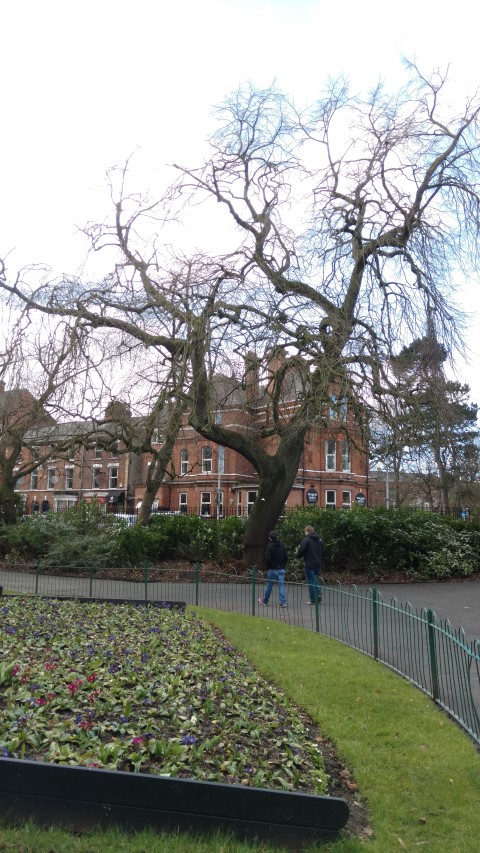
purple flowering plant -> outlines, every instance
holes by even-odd
[[[327,780],[321,753],[308,719],[267,682],[209,624],[190,611],[182,612],[130,604],[49,600],[33,597],[11,597],[0,612],[0,757],[31,758],[48,762],[284,789],[326,793]]]

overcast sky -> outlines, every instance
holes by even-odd
[[[311,102],[328,78],[344,72],[356,90],[370,86],[381,76],[391,89],[404,80],[401,57],[416,58],[425,71],[450,65],[460,104],[479,87],[477,29],[473,3],[459,0],[448,11],[436,0],[409,0],[388,4],[381,0],[335,3],[316,0],[188,0],[173,2],[158,0],[24,0],[0,4],[2,107],[0,175],[0,255],[11,252],[8,263],[11,274],[22,264],[44,262],[57,271],[74,272],[79,268],[87,247],[75,229],[90,220],[102,220],[109,210],[105,171],[139,149],[135,159],[135,178],[141,191],[161,186],[165,165],[175,161],[191,164],[200,162],[205,139],[214,126],[211,109],[242,82],[251,81],[260,88],[277,79],[278,86],[301,102]],[[480,403],[479,281],[471,281],[463,295],[465,307],[472,312],[470,341],[473,363],[461,365],[459,377],[472,386],[472,398]]]

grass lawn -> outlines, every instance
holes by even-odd
[[[433,850],[449,853],[467,853],[479,850],[480,755],[466,736],[420,692],[378,664],[332,640],[276,622],[197,608],[192,609],[222,631],[228,642],[219,644],[210,629],[187,615],[188,636],[183,636],[177,614],[175,631],[148,620],[143,634],[133,616],[140,608],[115,609],[116,627],[105,617],[105,633],[99,630],[99,609],[67,609],[70,634],[53,632],[51,614],[36,626],[37,635],[30,644],[26,638],[36,612],[24,598],[22,617],[3,613],[4,624],[14,630],[3,634],[3,697],[0,741],[11,755],[39,749],[47,760],[63,760],[62,751],[75,754],[75,762],[155,772],[157,758],[162,768],[166,758],[173,774],[285,787],[322,791],[324,779],[317,751],[295,706],[305,709],[323,734],[332,740],[353,774],[369,810],[374,836],[364,839],[343,839],[320,848],[337,853],[360,851]],[[249,845],[219,837],[202,840],[142,833],[132,837],[116,831],[75,837],[54,829],[46,831],[29,826],[16,829],[0,827],[0,849],[93,853],[124,851],[236,853],[274,850],[266,844]],[[174,700],[165,719],[170,734],[159,746],[157,710],[171,688]],[[154,669],[155,648],[170,644],[168,684]],[[226,723],[238,726],[229,746],[227,728],[215,743],[222,712]],[[4,652],[18,648],[31,650],[21,658],[22,671]],[[257,746],[266,732],[274,743],[273,752],[261,752]],[[59,719],[54,739],[49,731],[53,709]],[[207,749],[200,750],[206,739],[212,741]],[[138,694],[139,682],[149,687]],[[251,668],[237,652],[249,658]]]
[[[328,849],[337,852],[363,850],[382,853],[398,850],[433,850],[447,853],[477,853],[480,848],[480,753],[466,735],[421,692],[381,665],[331,639],[278,623],[208,610],[208,616],[266,678],[274,680],[286,694],[305,709],[324,734],[332,740],[352,771],[369,808],[374,833],[373,838],[360,844],[347,841],[333,844]]]

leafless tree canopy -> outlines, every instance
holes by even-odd
[[[85,329],[114,331],[119,354],[146,351],[157,368],[156,380],[175,395],[182,391],[190,408],[192,425],[206,436],[243,453],[258,469],[261,485],[251,524],[255,527],[263,487],[279,496],[253,536],[259,539],[272,526],[293,481],[306,430],[319,418],[333,386],[354,398],[371,399],[386,386],[383,365],[399,348],[425,333],[427,320],[434,324],[437,339],[450,351],[461,343],[461,320],[455,308],[454,283],[458,275],[476,272],[480,202],[478,129],[480,101],[466,100],[463,112],[453,116],[448,106],[448,80],[438,72],[427,78],[410,64],[405,87],[391,96],[380,84],[365,97],[352,95],[343,80],[334,82],[311,109],[302,112],[274,87],[262,92],[250,86],[238,90],[218,111],[219,128],[211,140],[211,154],[203,166],[176,166],[178,177],[157,204],[126,193],[124,169],[115,172],[114,217],[110,223],[86,227],[93,251],[108,250],[115,254],[111,273],[96,284],[64,278],[31,286],[25,281],[9,282],[4,274],[1,287],[29,308],[75,319]],[[242,376],[241,361],[248,350],[257,355],[260,375],[267,377],[277,348],[287,356],[272,377],[268,428],[278,438],[275,456],[264,453],[245,436],[224,429],[212,419],[211,375],[221,370]],[[216,256],[201,250],[187,257],[172,248],[170,224],[193,212],[218,227]],[[292,368],[304,378],[297,412],[286,422],[278,404]],[[218,209],[223,211],[229,251],[221,251],[226,233],[219,224]]]

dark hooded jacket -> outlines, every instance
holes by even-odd
[[[324,547],[323,542],[317,533],[313,532],[305,537],[302,541],[297,551],[297,557],[303,557],[305,568],[319,571],[323,567],[324,551]]]
[[[284,545],[277,539],[272,539],[266,547],[265,556],[267,569],[284,569],[288,560],[287,552]]]

